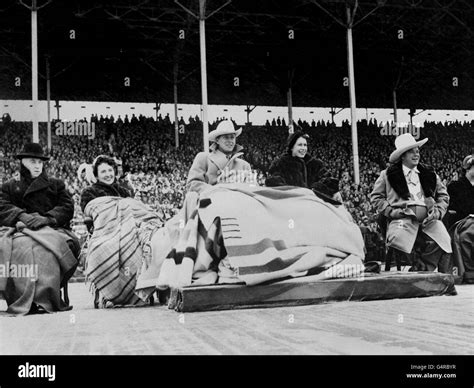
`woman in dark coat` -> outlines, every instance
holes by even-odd
[[[97,182],[82,191],[80,205],[83,212],[88,203],[94,199],[99,197],[110,196],[123,197],[121,198],[133,197],[133,193],[131,189],[126,188],[118,183],[116,178],[117,172],[117,166],[114,160],[109,157],[101,155],[102,156],[97,157],[93,164],[93,173],[97,181]]]
[[[271,163],[269,171],[269,176],[266,180],[265,185],[269,187],[282,186],[295,186],[313,189],[318,196],[327,201],[336,205],[340,205],[340,202],[331,200],[338,191],[338,181],[330,177],[330,173],[326,168],[321,160],[311,157],[307,152],[308,148],[307,143],[309,136],[299,131],[297,131],[288,137],[286,152]]]
[[[22,265],[29,264],[38,272],[34,287],[30,287],[31,280],[16,276],[10,271],[9,276],[0,281],[0,293],[3,292],[9,306],[8,311],[13,314],[25,314],[39,310],[44,310],[50,312],[71,309],[60,297],[60,286],[64,285],[72,275],[78,263],[77,259],[80,249],[77,237],[69,230],[74,211],[73,201],[66,189],[63,181],[48,176],[42,166],[50,158],[43,154],[42,147],[36,143],[28,143],[16,157],[21,160],[20,175],[19,180],[13,179],[3,184],[0,194],[0,225],[1,229],[0,234],[0,263],[2,267],[8,264]]]

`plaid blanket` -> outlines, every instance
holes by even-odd
[[[200,196],[198,204],[193,211],[184,209],[190,216],[186,219],[179,214],[167,225],[170,234],[174,233],[178,237],[170,240],[170,248],[163,263],[156,283],[159,288],[182,287],[192,284],[228,283],[243,282],[249,286],[290,276],[303,276],[309,274],[325,273],[327,277],[353,276],[363,271],[364,245],[360,230],[344,207],[335,207],[316,197],[312,191],[304,188],[286,187],[271,188],[250,186],[245,184],[226,184],[214,186]],[[351,271],[327,271],[331,267],[344,262],[350,263]],[[176,233],[179,220],[182,225]]]
[[[94,229],[93,234],[89,242],[85,265],[86,269],[86,278],[94,292],[98,289],[103,306],[108,301],[116,305],[134,305],[143,304],[135,292],[137,277],[142,269],[149,266],[151,258],[151,249],[150,242],[153,235],[163,224],[162,220],[144,204],[131,198],[111,197],[107,196],[97,198],[87,204],[84,214],[93,218]]]

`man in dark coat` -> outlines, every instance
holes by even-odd
[[[48,176],[42,166],[49,158],[43,154],[42,147],[36,143],[27,143],[16,158],[21,160],[20,178],[8,181],[0,189],[0,267],[8,269],[3,272],[8,275],[0,279],[0,291],[9,306],[7,312],[14,314],[26,314],[39,311],[63,311],[73,308],[60,299],[60,290],[73,274],[77,266],[80,249],[77,237],[69,230],[74,211],[74,204],[62,181]],[[12,269],[23,267],[36,268],[32,273],[36,273],[34,282],[27,275],[18,276]]]
[[[451,183],[448,187],[448,192],[451,198],[449,209],[456,211],[456,215],[452,221],[454,222],[459,221],[451,231],[453,239],[453,258],[454,264],[458,269],[458,275],[463,278],[463,282],[474,284],[474,216],[469,216],[474,214],[474,155],[468,155],[463,161],[462,167],[465,173],[459,180]]]
[[[48,177],[43,168],[43,162],[50,159],[43,155],[42,147],[36,143],[25,144],[24,150],[15,157],[21,159],[20,180],[13,179],[3,184],[0,194],[0,226],[7,226],[14,227],[18,221],[23,222],[29,229],[36,230],[44,226],[49,226],[70,229],[70,223],[74,213],[74,203],[66,189],[63,181],[52,177]]]
[[[460,178],[460,179],[449,184],[447,189],[450,196],[450,201],[449,210],[453,210],[456,211],[456,216],[454,222],[465,218],[470,214],[474,214],[474,155],[468,155],[463,162],[463,168],[466,174]]]

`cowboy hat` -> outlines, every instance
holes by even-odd
[[[395,144],[396,150],[392,152],[389,158],[389,163],[394,163],[398,161],[402,154],[411,149],[418,147],[420,147],[425,144],[428,140],[428,138],[423,139],[417,142],[411,133],[406,133],[399,136],[395,140]]]
[[[210,132],[209,135],[209,141],[211,142],[215,142],[217,138],[218,137],[222,135],[231,134],[235,134],[237,138],[241,133],[242,132],[242,128],[241,128],[236,131],[235,130],[233,122],[229,120],[225,120],[221,122],[220,122],[215,130]]]
[[[469,170],[470,168],[474,163],[474,153],[473,155],[469,155],[465,157],[462,163],[462,168],[465,170]]]
[[[49,156],[45,156],[42,148],[40,144],[36,143],[26,143],[23,148],[21,152],[14,156],[18,159],[29,158],[34,158],[46,161],[50,159]]]

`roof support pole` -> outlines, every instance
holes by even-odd
[[[178,112],[178,63],[175,61],[173,69],[173,78],[174,110],[175,120],[174,124],[175,130],[175,149],[179,149],[179,133]]]
[[[352,30],[353,20],[349,6],[346,6],[347,20],[347,56],[348,60],[349,92],[350,97],[351,119],[352,146],[353,154],[354,183],[358,185],[360,181],[359,166],[358,138],[357,127],[356,103],[355,88],[354,65],[353,55],[353,51]]]
[[[202,106],[203,138],[205,152],[209,152],[209,147],[208,114],[208,104],[207,81],[207,72],[206,49],[205,24],[206,18],[210,17],[232,2],[229,0],[223,5],[206,16],[206,0],[199,0],[199,14],[198,16],[184,6],[177,0],[174,1],[187,12],[199,20],[200,44],[200,53],[201,75]]]
[[[202,111],[203,133],[204,151],[207,152],[209,151],[209,145],[208,114],[208,104],[207,81],[207,74],[206,51],[205,24],[205,12],[206,0],[199,0],[199,5],[200,9],[199,20],[200,48],[201,77],[202,105]]]
[[[46,60],[46,69],[47,91],[46,89],[47,95],[47,142],[48,152],[51,152],[52,143],[51,126],[51,118],[50,105],[51,101],[50,90],[50,75],[49,62],[49,58],[47,55]]]
[[[37,27],[37,7],[36,0],[32,0],[31,13],[31,43],[32,65],[32,103],[33,107],[32,116],[32,127],[33,131],[32,136],[32,141],[38,144],[39,140],[39,135],[38,112],[38,50]]]
[[[396,90],[394,87],[393,94],[393,109],[394,123],[394,127],[396,127],[398,126],[397,109],[397,95]]]

